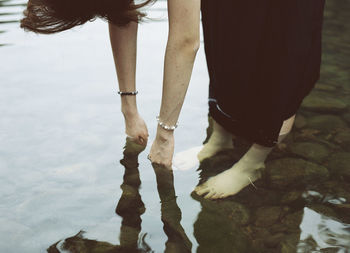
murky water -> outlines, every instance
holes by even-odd
[[[23,6],[23,0],[0,0],[0,176],[0,252],[221,252],[251,253],[256,252],[350,252],[350,71],[350,0],[331,0],[327,2],[324,30],[324,49],[321,79],[300,110],[292,134],[269,155],[263,178],[256,183],[258,190],[250,185],[236,196],[220,201],[208,201],[191,193],[198,182],[230,167],[248,148],[249,144],[238,138],[235,151],[225,151],[199,164],[189,157],[185,162],[190,169],[171,172],[152,167],[146,157],[150,148],[143,149],[125,139],[113,62],[108,39],[107,25],[100,20],[61,34],[50,36],[41,36],[25,33],[17,27]],[[149,12],[156,20],[140,26],[138,69],[139,109],[148,124],[152,140],[156,126],[155,116],[159,110],[163,60],[167,31],[164,2],[159,2]],[[191,149],[193,154],[207,137],[207,76],[203,46],[199,52],[190,88],[180,119],[180,126],[176,131],[176,154]]]

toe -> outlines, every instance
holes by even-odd
[[[203,187],[198,188],[200,189],[195,190],[198,195],[202,195],[209,192],[210,190],[207,186],[203,186]]]
[[[207,184],[206,183],[202,183],[204,184],[201,184],[195,187],[195,190],[196,192],[201,190],[205,188],[207,188]]]
[[[213,197],[216,193],[214,190],[210,190],[212,191],[208,191],[210,192],[203,198],[208,199],[212,199]]]
[[[222,193],[218,195],[217,199],[221,199],[225,198],[225,194],[223,193]]]
[[[210,198],[213,199],[218,199],[224,194],[220,193],[216,193]]]
[[[226,193],[222,194],[220,198],[223,198],[221,199],[229,197],[235,194],[233,193]]]

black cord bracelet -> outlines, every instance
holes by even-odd
[[[137,95],[138,93],[138,91],[130,92],[124,92],[118,91],[118,94],[122,96],[131,95]]]

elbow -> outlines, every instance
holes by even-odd
[[[169,46],[173,48],[179,53],[181,53],[188,54],[195,57],[200,47],[200,40],[199,36],[186,36],[188,37],[183,36],[182,38],[176,39],[169,38],[168,45]]]

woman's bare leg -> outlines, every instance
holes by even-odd
[[[206,158],[208,158],[214,155],[220,151],[224,149],[232,149],[233,147],[232,138],[232,134],[224,129],[224,128],[213,119],[213,131],[208,141],[203,147],[201,151],[199,152],[197,156],[200,162],[204,160]]]
[[[209,180],[195,188],[195,192],[199,195],[206,194],[205,198],[215,199],[220,198],[224,198],[237,193],[245,187],[260,178],[261,174],[259,169],[265,166],[264,162],[273,148],[267,147],[254,143],[241,159],[229,169],[209,179]],[[290,119],[285,120],[281,128],[278,143],[280,143],[288,134],[291,130],[295,119],[295,114]]]

